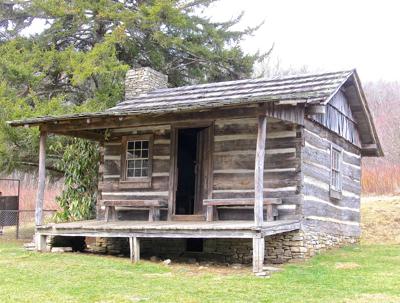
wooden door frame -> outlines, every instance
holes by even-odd
[[[202,174],[204,189],[203,198],[211,198],[212,190],[212,185],[213,157],[212,157],[214,137],[214,120],[207,120],[205,121],[201,121],[189,123],[177,123],[171,124],[170,147],[170,160],[168,196],[168,220],[171,220],[175,214],[177,182],[178,180],[177,158],[178,146],[178,133],[179,129],[192,128],[199,128],[203,127],[207,129],[207,133],[206,140],[204,140],[205,147],[204,148],[207,152],[204,163],[202,163],[203,174]],[[205,209],[203,209],[203,213],[205,214]]]

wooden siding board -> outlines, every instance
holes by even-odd
[[[343,92],[339,91],[332,97],[330,102],[326,105],[326,111],[324,114],[320,114],[310,115],[310,118],[315,121],[341,136],[353,144],[357,146],[361,147],[360,135],[358,130],[358,126],[354,117],[348,101],[346,97]]]

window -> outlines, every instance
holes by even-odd
[[[341,198],[342,184],[342,174],[341,170],[342,154],[342,149],[336,146],[332,145],[331,150],[331,174],[330,189],[331,197],[339,199]]]
[[[123,137],[123,153],[121,159],[122,160],[121,167],[121,174],[122,180],[135,182],[138,181],[151,181],[152,157],[152,135],[144,135],[142,136]]]
[[[149,140],[136,140],[134,141],[127,141],[126,168],[127,166],[126,176],[127,178],[140,177],[149,177],[148,169],[149,170]]]

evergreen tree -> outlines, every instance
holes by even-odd
[[[242,39],[254,32],[256,27],[240,31],[231,28],[240,22],[241,16],[227,22],[214,22],[203,14],[215,0],[21,0],[0,1],[0,171],[29,170],[37,166],[38,148],[38,129],[11,129],[4,121],[38,116],[102,110],[112,106],[122,99],[124,76],[129,67],[148,66],[168,75],[171,86],[238,79],[250,76],[255,62],[264,56],[257,53],[252,55],[244,53],[239,44]],[[50,137],[47,167],[50,172],[61,173],[71,169],[71,165],[62,161],[72,161],[73,157],[64,155],[64,149],[58,147],[72,142],[69,138]]]

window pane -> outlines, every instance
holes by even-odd
[[[135,141],[134,143],[136,144],[134,145],[136,150],[141,149],[141,141]]]
[[[148,150],[142,150],[142,158],[148,158]]]
[[[141,150],[135,150],[134,153],[134,158],[141,158]]]
[[[134,161],[130,160],[126,162],[128,162],[127,168],[128,166],[128,170],[130,168],[134,168]]]
[[[134,157],[133,152],[134,151],[128,150],[127,153],[127,159],[132,159]]]
[[[127,177],[134,177],[134,170],[132,169],[128,169],[127,172]]]
[[[135,167],[136,169],[140,169],[142,166],[142,160],[136,160],[134,161],[135,163]]]
[[[149,160],[142,160],[142,168],[148,168],[149,165],[147,164],[149,164],[148,161]]]
[[[149,147],[148,148],[149,144],[149,141],[142,141],[142,148],[144,149],[148,149]]]
[[[134,142],[133,141],[129,141],[127,147],[128,150],[133,150],[134,148]]]
[[[141,169],[135,169],[135,177],[140,177],[141,175]]]
[[[142,170],[142,175],[143,177],[147,177],[148,175],[148,169],[146,168]]]

